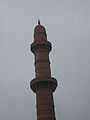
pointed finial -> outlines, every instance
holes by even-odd
[[[38,18],[38,25],[40,25],[40,20]]]

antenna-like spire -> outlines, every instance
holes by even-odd
[[[40,20],[38,18],[38,25],[40,25]]]

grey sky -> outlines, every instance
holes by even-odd
[[[34,59],[33,55],[30,51],[30,44],[33,40],[33,30],[37,22],[38,17],[41,21],[41,22],[46,28],[48,36],[48,40],[52,42],[53,49],[50,55],[52,74],[58,81],[59,85],[54,95],[55,101],[56,116],[57,120],[90,120],[90,33],[89,35],[90,29],[90,1],[88,0],[37,0],[39,1],[31,0],[0,0],[0,120],[26,120],[31,119],[36,120],[35,107],[35,96],[29,88],[29,82],[34,76]]]

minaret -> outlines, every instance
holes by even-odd
[[[36,95],[36,102],[37,116],[37,120],[56,120],[55,116],[54,103],[53,97],[53,93],[55,90],[57,86],[57,80],[55,78],[51,77],[51,72],[50,65],[49,54],[52,48],[52,47],[51,43],[47,40],[47,36],[45,28],[40,24],[40,21],[38,21],[38,25],[35,27],[34,32],[34,41],[31,45],[31,50],[34,54],[35,58],[35,78],[30,82],[30,86],[34,93],[35,91]]]

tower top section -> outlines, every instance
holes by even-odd
[[[38,25],[40,25],[40,20],[38,18]]]
[[[46,32],[45,27],[40,24],[40,20],[38,20],[38,25],[36,25],[36,27],[34,29],[34,42],[41,43],[43,43],[47,41],[47,36]]]

